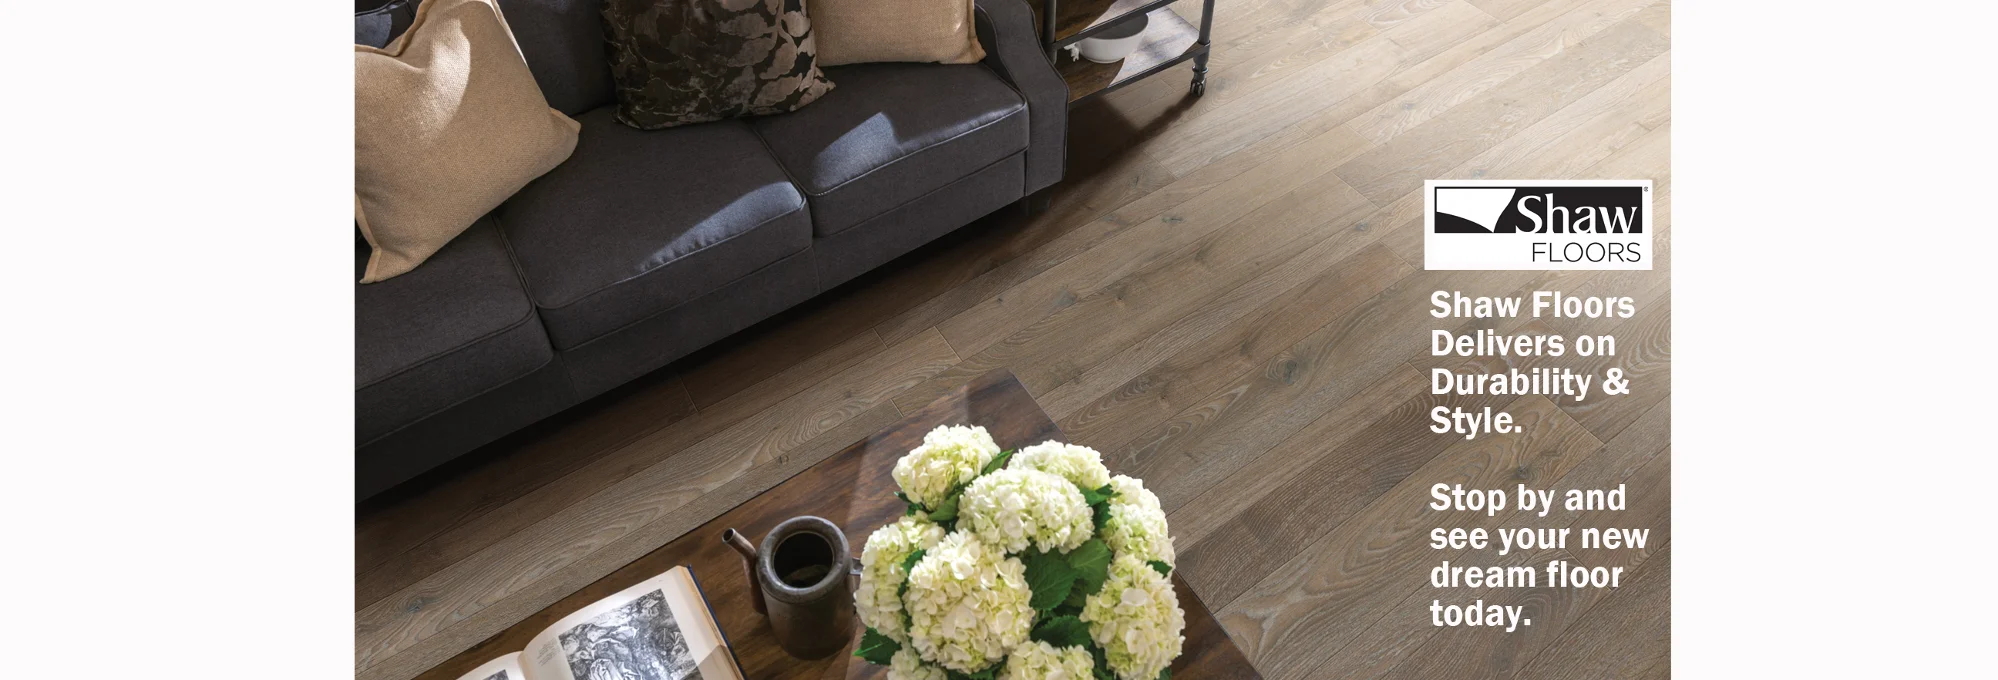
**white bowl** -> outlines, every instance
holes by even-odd
[[[1148,22],[1148,16],[1142,14],[1126,20],[1096,36],[1085,39],[1077,43],[1081,57],[1097,63],[1114,63],[1124,59],[1137,49],[1141,42]]]

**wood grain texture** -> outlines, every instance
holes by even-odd
[[[422,553],[438,550],[433,542],[442,531],[478,522],[494,510],[535,491],[550,480],[570,474],[638,438],[692,415],[696,409],[677,375],[664,374],[631,384],[510,437],[511,441],[487,449],[496,455],[451,478],[452,483],[432,489],[409,489],[361,508],[356,526],[356,607],[365,606],[403,585],[388,575],[421,573]]]
[[[1247,658],[1266,677],[1655,677],[1669,672],[1669,502],[1671,183],[1670,0],[1231,0],[1217,4],[1207,95],[1189,99],[1179,78],[1144,79],[1073,110],[1066,175],[1043,214],[1002,211],[599,400],[488,447],[448,471],[356,512],[356,678],[408,680],[474,648],[497,652],[501,633],[586,590],[860,440],[997,370],[1009,371],[1069,438],[1101,449],[1114,469],[1143,477],[1169,509],[1182,561],[1176,574],[1208,603]],[[1577,560],[1617,560],[1633,569],[1626,588],[1586,594],[1522,592],[1516,600],[1546,622],[1505,638],[1438,630],[1426,620],[1428,555],[1411,558],[1412,489],[1436,478],[1507,479],[1507,458],[1525,456],[1527,473],[1579,484],[1626,480],[1658,494],[1619,516],[1587,521],[1642,523],[1660,530],[1647,554],[1562,553]],[[1653,272],[1422,272],[1422,178],[1650,178],[1654,184]],[[1496,401],[1427,395],[1427,367],[1509,365],[1427,357],[1430,328],[1616,334],[1617,358],[1514,361],[1515,366],[1622,367],[1635,379],[1632,397],[1576,403],[1528,402],[1510,407],[1548,425],[1521,438],[1424,441],[1422,404]],[[1540,290],[1635,299],[1635,318],[1434,320],[1425,303],[1433,290],[1512,296]],[[1503,515],[1463,526],[1544,526],[1578,520]],[[733,563],[703,582],[739,576]],[[818,678],[861,672],[828,666]]]
[[[1379,677],[1390,673],[1402,675],[1428,670],[1440,674],[1431,677],[1482,677],[1513,670],[1559,630],[1560,621],[1550,618],[1549,604],[1563,600],[1550,590],[1506,599],[1527,607],[1534,626],[1518,633],[1450,634],[1448,642],[1432,642],[1446,633],[1421,620],[1428,604],[1441,594],[1422,583],[1397,583],[1407,595],[1397,606],[1390,607],[1322,664],[1343,669],[1350,677]],[[1669,433],[1663,408],[1654,408],[1642,423],[1589,456],[1554,484],[1560,488],[1609,488],[1619,483],[1642,484],[1635,476],[1663,452]],[[1521,552],[1502,557],[1487,551],[1435,550],[1431,561],[1449,560],[1454,566],[1537,566],[1557,557],[1558,551]],[[1560,512],[1541,517],[1531,513],[1513,513],[1476,524],[1488,529],[1552,529],[1577,527],[1583,518]],[[1669,498],[1668,490],[1646,491],[1648,495]],[[1432,660],[1417,657],[1442,653],[1449,658]],[[1636,526],[1617,521],[1616,526]]]
[[[1507,407],[1518,419],[1535,421],[1522,433],[1484,437],[1451,446],[1413,472],[1399,484],[1263,578],[1255,587],[1221,609],[1224,623],[1239,637],[1260,669],[1273,677],[1294,677],[1320,665],[1323,658],[1345,645],[1346,637],[1366,630],[1363,622],[1373,620],[1402,599],[1399,591],[1381,587],[1391,583],[1422,583],[1431,557],[1425,538],[1432,527],[1465,527],[1476,521],[1467,513],[1438,513],[1426,506],[1430,483],[1464,484],[1468,488],[1487,488],[1514,483],[1550,484],[1601,444],[1542,397],[1523,397]]]

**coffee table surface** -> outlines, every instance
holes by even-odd
[[[778,647],[767,622],[750,604],[742,559],[719,539],[723,529],[736,528],[756,543],[781,521],[799,515],[816,515],[836,522],[847,535],[856,556],[871,531],[899,517],[904,512],[889,474],[896,460],[920,443],[924,434],[942,423],[983,425],[1005,449],[1066,437],[1008,371],[991,372],[860,442],[850,446],[485,641],[418,676],[419,680],[453,680],[489,659],[524,648],[531,637],[566,614],[684,563],[693,571],[747,678],[872,678],[885,676],[885,669],[851,656],[852,640],[846,650],[827,659],[804,661],[789,656]],[[1173,678],[1260,678],[1211,613],[1176,573],[1172,578],[1187,618],[1184,652],[1171,668]]]

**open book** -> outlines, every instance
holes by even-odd
[[[681,566],[585,607],[562,619],[532,638],[525,650],[497,658],[462,676],[458,680],[742,680],[742,676],[690,570]]]

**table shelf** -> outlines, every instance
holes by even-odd
[[[1198,27],[1167,7],[1176,0],[1042,0],[1038,3],[1030,2],[1040,23],[1042,40],[1049,57],[1069,89],[1070,107],[1190,60],[1194,62],[1191,95],[1203,95],[1214,1],[1204,0]],[[1101,64],[1069,56],[1065,48],[1141,13],[1150,17],[1137,49],[1120,62]]]

